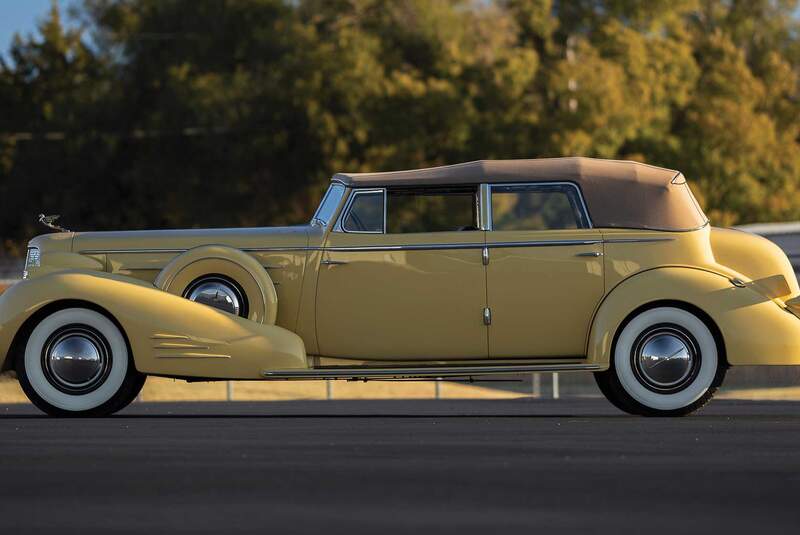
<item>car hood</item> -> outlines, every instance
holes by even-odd
[[[75,253],[97,253],[151,250],[156,251],[181,251],[204,245],[224,245],[240,249],[246,249],[294,247],[307,247],[310,226],[293,226],[288,227],[253,228],[241,229],[205,229],[83,232],[75,233],[72,248]]]

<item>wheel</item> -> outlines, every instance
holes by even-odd
[[[684,309],[673,307],[660,307],[647,310],[637,315],[627,323],[617,337],[609,369],[595,374],[598,387],[613,405],[628,413],[647,416],[682,416],[697,410],[708,402],[724,378],[726,367],[722,361],[716,340],[708,326],[698,317]]]
[[[144,385],[146,376],[135,370],[122,332],[110,319],[98,312],[83,308],[68,308],[53,313],[42,320],[32,331],[22,352],[17,356],[16,369],[21,386],[31,402],[44,412],[53,416],[105,416],[122,409],[134,399]]]
[[[248,317],[249,307],[245,292],[238,283],[226,276],[213,274],[201,276],[188,285],[183,293],[183,297],[241,317]]]

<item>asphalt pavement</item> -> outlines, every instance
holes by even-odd
[[[274,533],[282,535],[296,533],[486,533],[800,533],[800,403],[716,401],[695,417],[668,419],[647,419],[622,415],[601,399],[545,400],[503,400],[326,401],[136,404],[117,416],[103,419],[50,419],[28,406],[0,406],[0,533]]]

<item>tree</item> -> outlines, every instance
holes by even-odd
[[[80,26],[65,28],[55,5],[32,37],[18,37],[0,61],[0,183],[2,243],[7,253],[22,254],[24,241],[39,231],[32,218],[41,211],[62,213],[68,226],[77,229],[144,228],[191,226],[249,226],[303,222],[308,217],[332,173],[339,171],[390,170],[487,158],[520,158],[573,155],[640,160],[683,170],[715,224],[799,218],[800,44],[794,1],[779,0],[281,0],[85,0],[74,9]]]

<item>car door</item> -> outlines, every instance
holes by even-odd
[[[320,354],[325,356],[362,359],[442,361],[464,359],[485,359],[488,355],[487,329],[481,317],[486,303],[486,280],[481,254],[484,243],[484,232],[477,229],[477,187],[412,190],[357,189],[352,192],[339,220],[325,242],[318,278],[316,317]]]
[[[487,233],[487,288],[491,325],[489,329],[489,350],[491,358],[540,357],[571,357],[584,355],[587,332],[596,306],[604,294],[602,234],[592,228],[578,187],[571,183],[528,184],[490,185],[485,188],[484,199],[490,210],[490,229]]]

